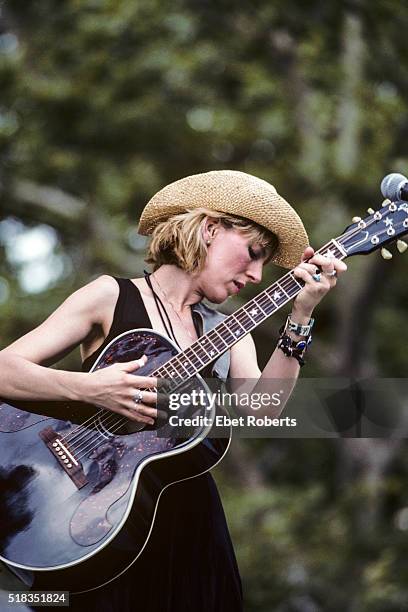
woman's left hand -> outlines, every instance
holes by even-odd
[[[320,254],[315,254],[314,249],[310,246],[305,249],[302,257],[301,262],[293,271],[295,277],[302,279],[305,283],[304,287],[299,293],[294,301],[292,314],[297,313],[301,317],[310,318],[314,308],[328,292],[331,289],[336,285],[338,276],[342,273],[347,270],[346,264],[342,261],[336,258],[329,258]],[[319,274],[320,271],[320,281],[313,277],[314,274]],[[335,276],[332,271],[336,272]]]

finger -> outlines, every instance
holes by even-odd
[[[128,362],[120,363],[120,366],[123,371],[128,372],[132,372],[142,367],[146,364],[147,360],[147,358],[144,354],[140,359],[133,360]]]
[[[136,374],[129,373],[129,379],[126,379],[129,383],[138,388],[143,388],[145,387],[150,389],[153,388],[157,388],[157,378],[155,377],[140,376]]]
[[[301,262],[307,261],[309,259],[314,255],[314,250],[311,246],[307,246],[301,258]]]
[[[302,267],[303,266],[299,266],[293,270],[295,276],[304,280],[306,284],[316,292],[325,291],[329,285],[327,283],[327,277],[322,276],[320,281],[318,282],[313,278],[312,273],[315,274],[316,270],[316,266],[312,266],[313,273],[308,270]]]
[[[334,286],[333,281],[337,273],[335,269],[333,259],[317,254],[312,258],[310,259],[307,265],[316,265],[315,271],[311,275],[322,273],[320,274],[330,280],[331,285],[329,286]]]
[[[143,403],[137,403],[137,404],[130,402],[129,405],[129,409],[135,413],[153,418],[157,418],[158,414],[158,413],[157,409],[150,407]]]
[[[317,269],[317,266],[312,264],[306,263],[301,263],[294,269],[302,269],[309,273],[308,274],[312,275],[320,271],[321,270]]]
[[[307,262],[311,264],[315,264],[318,266],[322,267],[325,271],[329,271],[334,268],[337,271],[342,272],[347,270],[347,265],[342,261],[338,259],[333,257],[328,257],[320,254],[316,254]]]
[[[312,284],[316,284],[316,281],[313,280],[312,275],[311,277],[312,272],[310,272],[306,269],[300,266],[297,266],[293,271],[294,275],[298,278],[302,279],[306,283],[310,285]],[[315,267],[313,267],[313,272],[314,274]]]
[[[150,392],[148,391],[142,390],[142,401],[145,404],[157,405],[157,393]],[[131,396],[132,400],[138,393],[136,393],[142,389],[137,388],[137,387],[132,390]]]
[[[127,410],[126,412],[126,416],[133,421],[143,423],[145,423],[149,425],[153,425],[156,423],[153,419],[131,410]]]
[[[334,259],[325,256],[320,254],[315,254],[307,263],[314,264],[324,269],[328,268],[333,269],[334,265]]]
[[[334,259],[333,261],[336,271],[341,273],[347,270],[347,265],[342,261],[338,259]]]
[[[138,422],[145,423],[150,425],[154,425],[154,420],[150,417],[142,414],[130,408],[121,408],[115,411],[133,421]]]

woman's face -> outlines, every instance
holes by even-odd
[[[218,226],[208,248],[208,253],[204,267],[199,275],[199,285],[206,298],[215,303],[221,303],[230,296],[238,293],[248,282],[257,283],[261,282],[263,266],[268,255],[262,246],[254,244],[237,229]]]

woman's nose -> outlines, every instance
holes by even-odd
[[[263,262],[261,261],[252,261],[247,270],[247,276],[249,277],[250,281],[254,283],[258,283],[262,280],[262,276]]]

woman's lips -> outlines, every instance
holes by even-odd
[[[236,288],[236,292],[238,292],[244,287],[244,283],[240,283],[239,281],[233,280],[233,282]]]

